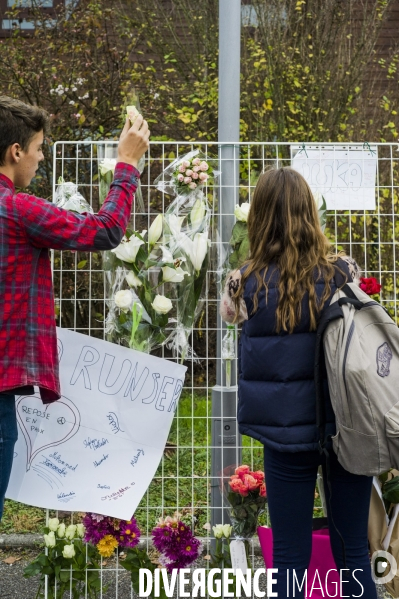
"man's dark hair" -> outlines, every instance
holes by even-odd
[[[36,106],[26,104],[21,101],[0,94],[0,166],[4,165],[7,148],[17,142],[25,152],[28,149],[30,141],[35,134],[43,130],[45,134],[48,128],[49,118],[48,113],[43,109]]]

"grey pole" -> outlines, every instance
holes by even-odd
[[[219,0],[219,100],[218,115],[219,163],[221,172],[220,183],[218,231],[223,253],[228,251],[232,228],[235,221],[233,214],[235,205],[238,201],[239,165],[239,148],[237,144],[239,140],[240,110],[240,46],[241,24],[241,0]],[[237,383],[236,364],[232,363],[231,382],[230,388],[226,387],[225,367],[221,358],[221,342],[226,329],[219,316],[219,302],[218,300],[217,335],[216,386],[212,389],[212,443],[211,466],[211,525],[230,522],[224,507],[223,498],[220,492],[219,484],[222,472],[226,467],[241,463],[241,450],[237,447],[242,443],[237,429],[236,412]]]

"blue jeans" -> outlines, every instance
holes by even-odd
[[[14,452],[15,443],[18,437],[15,402],[15,396],[5,393],[0,394],[0,521],[2,517],[4,504],[4,500],[11,472]]]
[[[328,513],[331,545],[337,570],[347,568],[342,574],[343,583],[342,587],[343,595],[350,597],[360,596],[364,599],[377,599],[376,587],[372,579],[367,534],[372,478],[352,474],[343,469],[331,448],[330,453],[331,509],[329,503],[329,495],[324,458],[316,451],[307,451],[295,453],[278,452],[265,447],[264,453],[266,486],[271,524],[273,531],[273,567],[279,570],[273,577],[278,583],[272,586],[279,599],[293,596],[292,581],[294,568],[298,580],[302,581],[310,560],[312,544],[312,525],[315,485],[318,466],[322,464]],[[341,540],[331,521],[331,512],[337,529],[344,539],[346,556],[346,567],[344,564]],[[364,588],[363,595],[360,585],[353,577],[351,570],[360,569],[354,574]],[[304,593],[295,588],[295,598],[304,598]],[[290,595],[287,595],[287,569],[290,582]]]

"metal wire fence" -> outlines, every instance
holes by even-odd
[[[214,233],[212,241],[212,258],[206,281],[202,311],[192,333],[192,344],[199,360],[189,360],[185,386],[163,457],[156,474],[135,515],[144,536],[148,536],[158,517],[172,514],[177,511],[192,515],[196,535],[202,538],[209,551],[209,534],[203,525],[211,521],[210,491],[211,481],[211,403],[212,389],[216,383],[217,357],[217,336],[221,337],[222,331],[216,320],[222,258],[226,248]],[[337,248],[352,256],[357,262],[364,276],[374,276],[382,283],[381,302],[398,322],[398,293],[399,221],[398,201],[399,179],[399,147],[395,144],[376,144],[378,150],[376,188],[376,210],[329,211],[327,215],[327,233]],[[58,325],[104,339],[104,326],[107,310],[101,255],[94,253],[55,251],[52,258]],[[241,143],[236,145],[235,177],[233,181],[224,181],[217,190],[207,189],[213,208],[215,233],[218,219],[233,218],[232,207],[227,212],[222,200],[224,188],[234,187],[236,202],[249,201],[259,176],[269,166],[291,166],[290,143]],[[221,146],[215,143],[152,142],[146,157],[146,166],[141,180],[142,210],[137,203],[133,206],[132,225],[135,229],[147,229],[156,215],[165,211],[172,199],[155,188],[153,181],[175,158],[198,148],[208,157],[218,157]],[[96,212],[99,207],[98,186],[99,148],[116,146],[116,142],[56,142],[54,149],[54,188],[59,177],[75,183]],[[124,575],[116,560],[101,572],[102,579],[111,583],[109,590],[102,589],[101,597],[133,597],[133,591],[118,590]],[[237,452],[242,454],[242,461],[255,470],[263,468],[263,447],[251,439],[242,436]],[[165,348],[158,351],[161,357],[172,358]],[[321,511],[320,502],[316,500],[316,510]],[[323,144],[324,149],[335,144]]]

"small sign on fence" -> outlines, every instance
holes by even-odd
[[[337,144],[332,146],[318,146],[302,144],[291,144],[291,155],[292,167],[302,174],[314,193],[319,192],[324,196],[328,210],[376,210],[376,200],[377,146],[366,143],[362,145]]]
[[[153,478],[162,456],[184,381],[186,367],[175,363],[64,329],[57,328],[59,350],[62,399],[48,405],[43,405],[39,396],[20,396],[16,402],[19,436],[15,449],[14,462],[7,498],[44,508],[74,511],[89,511],[124,519],[130,519]]]

